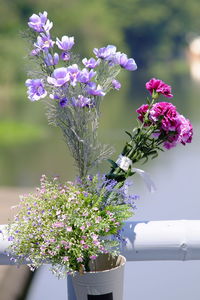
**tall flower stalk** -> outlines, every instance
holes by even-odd
[[[75,44],[74,38],[64,35],[61,39],[52,37],[50,31],[53,26],[52,22],[47,19],[47,12],[37,14],[31,16],[28,23],[29,29],[25,35],[29,40],[31,47],[29,56],[36,63],[37,69],[30,73],[32,78],[27,79],[26,84],[28,88],[28,98],[32,101],[36,101],[46,97],[47,113],[49,123],[59,127],[63,133],[64,139],[70,150],[81,178],[86,177],[94,166],[98,165],[101,161],[108,158],[112,153],[112,148],[99,143],[97,132],[99,126],[100,106],[104,96],[112,89],[120,90],[121,84],[116,79],[122,68],[133,72],[137,67],[134,59],[128,58],[126,54],[119,52],[115,46],[111,45],[100,48],[94,48],[93,52],[95,57],[79,59],[81,58],[72,51]]]

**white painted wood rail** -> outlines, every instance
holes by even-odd
[[[161,260],[200,260],[200,220],[175,220],[173,221],[158,221],[126,222],[124,229],[124,235],[126,238],[126,245],[121,245],[121,253],[125,256],[128,261],[138,261]],[[7,237],[5,231],[5,225],[0,225],[0,265],[11,264],[10,260],[5,254],[10,242],[7,241]]]

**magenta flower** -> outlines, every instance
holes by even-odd
[[[112,85],[114,89],[119,90],[121,87],[121,83],[118,81],[114,79],[112,81]]]
[[[93,51],[97,58],[99,58],[107,60],[113,56],[116,52],[116,47],[117,46],[109,45],[108,46],[100,48],[101,49],[96,48],[95,47]]]
[[[47,13],[45,10],[43,13],[39,13],[39,15],[33,14],[29,19],[28,26],[34,30],[38,32],[42,32],[45,31],[47,32],[52,28],[53,24],[53,23],[48,20],[47,17]]]
[[[137,113],[139,114],[138,118],[142,123],[144,121],[144,117],[147,112],[149,108],[149,105],[147,104],[145,104],[143,105],[136,110]]]
[[[83,64],[88,68],[92,69],[99,65],[100,64],[100,60],[98,60],[100,59],[96,60],[93,58],[89,58],[91,59],[84,58],[82,61]]]
[[[181,137],[181,142],[184,146],[187,143],[191,143],[193,134],[193,129],[192,125],[189,120],[184,117],[185,116],[179,115],[179,119],[181,123],[179,128],[178,130]]]
[[[161,94],[166,97],[168,97],[170,98],[174,96],[171,93],[171,86],[168,85],[161,80],[154,78],[153,78],[148,82],[146,84],[146,89],[151,93],[149,94],[153,95],[153,92],[160,94]]]
[[[177,118],[178,114],[176,110],[176,107],[170,103],[166,102],[161,102],[154,104],[150,110],[149,115],[149,119],[153,121],[155,123],[160,120],[161,120],[162,128],[163,130],[168,131],[175,131],[177,126]]]
[[[89,82],[86,87],[86,92],[91,95],[98,96],[105,96],[105,92],[103,92],[102,87],[99,85],[95,85],[97,84],[93,82]]]
[[[28,88],[27,94],[28,92],[28,98],[32,101],[36,101],[42,98],[46,97],[47,93],[47,92],[44,87],[43,81],[40,79],[27,79],[25,83]]]
[[[55,69],[53,73],[52,72],[52,77],[47,77],[47,81],[48,83],[58,87],[61,86],[65,85],[70,79],[70,75],[67,68],[63,67]]]

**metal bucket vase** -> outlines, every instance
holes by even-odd
[[[108,254],[102,254],[94,261],[90,263],[90,272],[85,273],[82,275],[78,273],[72,277],[72,280],[77,300],[123,300],[123,286],[124,270],[126,259],[121,255],[114,257]]]

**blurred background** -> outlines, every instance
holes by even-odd
[[[190,119],[194,127],[193,143],[185,147],[181,146],[161,154],[158,159],[151,161],[145,166],[137,166],[150,172],[159,190],[154,194],[149,194],[140,178],[134,178],[134,191],[140,195],[134,220],[200,219],[199,188],[199,177],[200,159],[199,155],[200,105],[200,6],[198,0],[183,1],[179,0],[122,0],[45,0],[0,0],[0,208],[0,223],[6,223],[11,213],[9,207],[17,203],[19,193],[32,189],[39,184],[39,179],[42,174],[61,176],[62,180],[73,180],[76,174],[72,159],[58,129],[49,126],[46,119],[44,106],[42,102],[31,103],[27,98],[25,85],[26,75],[30,67],[27,57],[27,43],[20,35],[27,26],[28,19],[32,14],[47,11],[49,19],[54,23],[52,35],[58,37],[65,35],[76,37],[74,49],[84,57],[92,57],[94,47],[102,47],[108,44],[116,45],[119,51],[124,52],[135,59],[139,69],[134,72],[121,72],[119,79],[122,84],[121,90],[112,92],[106,96],[103,103],[99,135],[102,142],[112,144],[117,149],[112,159],[116,159],[126,140],[125,130],[131,130],[136,124],[136,108],[144,102],[148,94],[145,90],[145,84],[152,76],[161,79],[172,86],[174,97],[172,101],[180,112]],[[200,291],[196,278],[200,275],[200,262],[177,263],[163,262],[127,263],[125,291],[125,300],[131,300],[133,292],[137,300],[142,300],[147,298],[156,300],[199,299]],[[30,290],[27,300],[58,299],[66,299],[66,283],[52,278],[48,271],[44,268],[37,272]],[[6,274],[14,272],[12,267],[1,267],[0,288],[8,291],[6,284],[8,278]],[[15,293],[10,296],[5,292],[0,300],[26,299],[17,297]],[[101,171],[107,171],[109,167],[105,162]]]

